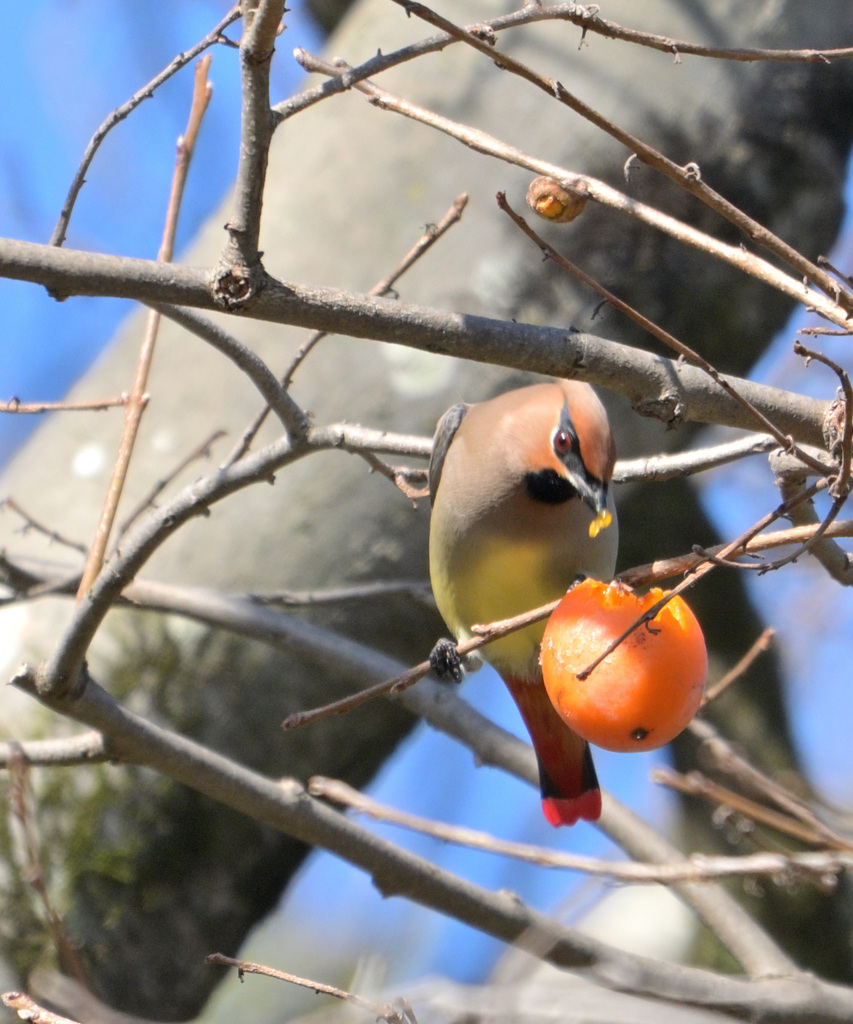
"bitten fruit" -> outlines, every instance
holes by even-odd
[[[669,742],[685,728],[700,706],[707,673],[707,652],[701,627],[687,604],[678,595],[670,600],[651,621],[640,625],[583,680],[576,677],[600,656],[611,643],[666,594],[657,587],[640,596],[624,584],[605,584],[588,578],[570,589],[549,618],[541,645],[541,663],[545,686],[552,704],[570,728],[587,741],[608,750],[623,752],[655,749]]]

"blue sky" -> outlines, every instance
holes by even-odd
[[[178,4],[153,4],[148,0],[36,1],[9,5],[4,14],[7,44],[0,70],[4,130],[0,135],[0,234],[37,241],[48,240],[70,180],[91,134],[108,112],[124,101],[177,53],[204,36],[228,6],[211,0],[185,0]],[[853,691],[837,668],[848,663],[853,595],[828,582],[808,560],[782,574],[749,578],[750,588],[768,623],[778,628],[785,661],[795,731],[812,776],[835,800],[848,798],[853,764],[848,732],[853,713]],[[193,80],[185,71],[109,136],[94,164],[72,223],[67,245],[152,258],[157,253],[161,220],[144,212],[165,209],[175,142],[184,125]],[[588,825],[556,832],[544,823],[533,791],[488,769],[474,769],[470,753],[423,726],[384,770],[374,789],[378,797],[422,814],[439,816],[504,835],[586,852],[607,853],[607,843]],[[406,977],[438,970],[468,981],[482,974],[496,954],[498,945],[398,901],[382,902],[363,876],[326,856],[313,857],[285,902],[283,924],[308,914],[362,944],[399,953],[393,972]],[[58,399],[104,346],[128,307],[119,301],[73,299],[60,305],[34,286],[0,280],[0,398]],[[218,46],[210,73],[216,96],[205,120],[181,218],[177,249],[186,243],[226,191],[236,171],[239,116],[239,78],[235,51]],[[492,888],[509,887],[544,910],[565,899],[567,878],[542,869],[520,869],[484,854],[462,852],[388,830],[389,835]],[[714,474],[705,487],[708,504],[724,535],[735,535],[767,507],[769,473],[759,460]],[[622,756],[597,753],[600,776],[629,806],[658,821],[666,818],[667,798],[647,782],[648,768],[664,760],[665,753]],[[819,366],[806,371],[790,352],[796,324],[787,329],[761,363],[759,376],[774,383],[806,388],[826,398],[834,394],[835,380]],[[506,727],[520,732],[517,714],[496,678],[484,670],[466,684],[465,695]],[[0,463],[36,424],[34,417],[0,417]],[[316,37],[298,14],[289,14],[287,46],[316,47]],[[285,97],[297,81],[290,61],[275,62],[274,97]],[[850,243],[836,259],[849,267]],[[841,357],[847,341],[834,346]]]

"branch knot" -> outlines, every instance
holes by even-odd
[[[266,275],[263,266],[259,263],[252,267],[241,265],[220,265],[214,272],[211,287],[211,293],[216,306],[228,312],[239,311],[249,303],[251,299],[263,289],[266,283]]]

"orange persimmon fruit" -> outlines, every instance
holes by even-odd
[[[665,595],[658,587],[640,596],[629,587],[586,579],[570,589],[549,618],[541,646],[541,663],[545,686],[552,704],[571,729],[587,741],[605,749],[623,752],[655,749],[669,742],[684,729],[699,708],[707,675],[707,652],[702,630],[688,605],[678,596],[673,597],[650,622],[641,624],[583,680],[577,677],[606,650],[608,646]]]

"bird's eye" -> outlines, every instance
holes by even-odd
[[[554,434],[553,439],[553,448],[556,453],[561,454],[571,451],[574,445],[574,438],[569,432],[564,429],[557,429]]]

